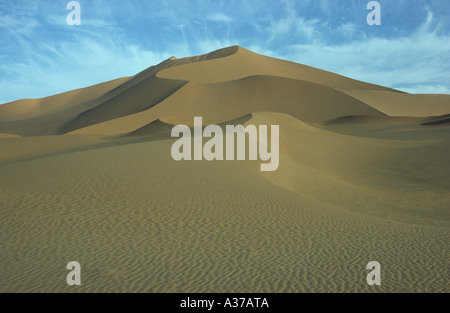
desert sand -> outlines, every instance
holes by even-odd
[[[450,95],[414,95],[358,81],[311,67],[268,57],[234,46],[200,56],[180,59],[171,58],[136,75],[41,99],[26,99],[0,105],[0,292],[421,292],[449,292],[450,244]],[[169,135],[173,126],[180,123],[193,126],[194,116],[202,116],[204,124],[280,125],[280,168],[274,172],[260,172],[258,161],[174,161],[169,153],[175,140]],[[382,265],[382,286],[368,286],[366,264],[376,260]],[[81,265],[82,286],[67,286],[68,261],[78,261]]]

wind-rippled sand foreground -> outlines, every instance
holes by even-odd
[[[449,95],[409,95],[296,64],[261,56],[239,47],[231,47],[204,56],[182,59],[172,58],[135,76],[39,100],[23,100],[0,106],[0,292],[449,292],[450,176],[448,157],[450,152]],[[277,172],[260,172],[260,161],[173,161],[170,152],[174,139],[169,139],[171,126],[179,122],[192,125],[194,116],[202,116],[205,123],[280,125],[280,166]],[[366,264],[376,260],[382,265],[382,286],[368,286]],[[81,287],[69,287],[66,282],[68,261],[78,261],[81,265]]]

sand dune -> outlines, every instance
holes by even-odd
[[[347,94],[369,105],[374,108],[383,112],[391,116],[429,117],[448,114],[450,101],[448,95],[427,95],[423,94],[419,95],[414,95],[373,90],[342,90]]]
[[[179,59],[172,57],[133,76],[41,99],[19,100],[0,107],[0,292],[387,292],[448,292],[450,210],[450,170],[448,160],[450,153],[450,95],[412,95],[355,80],[300,64],[269,58],[235,46],[200,56]],[[202,116],[204,124],[280,125],[280,166],[276,172],[260,172],[258,161],[174,161],[169,153],[175,140],[169,137],[173,126],[181,123],[192,126],[194,116]],[[82,264],[82,286],[74,288],[65,284],[66,264],[74,259]],[[382,263],[382,287],[370,287],[365,283],[367,262],[374,260]]]
[[[157,104],[183,86],[186,82],[173,80],[166,80],[152,77],[132,87],[92,109],[84,112],[63,127],[60,132],[65,133],[95,124],[147,110]]]
[[[195,115],[201,114],[208,123],[221,123],[253,112],[268,111],[289,114],[306,122],[322,122],[344,116],[377,116],[381,115],[408,116],[434,116],[448,114],[450,110],[449,95],[409,95],[387,88],[357,81],[335,74],[294,63],[259,55],[237,46],[216,51],[202,56],[179,59],[171,58],[130,78],[125,78],[84,89],[38,100],[24,100],[0,106],[0,132],[24,136],[57,135],[66,133],[81,134],[114,135],[132,132],[165,116],[175,115],[185,121],[191,121]]]
[[[450,179],[446,170],[450,151],[450,135],[447,128],[423,126],[420,122],[427,119],[414,119],[408,122],[399,123],[396,118],[387,117],[377,118],[377,123],[366,123],[358,127],[362,123],[351,118],[344,124],[327,123],[321,126],[307,124],[291,116],[271,113],[259,114],[246,123],[255,125],[281,123],[281,148],[280,168],[277,172],[265,175],[271,180],[282,186],[301,194],[306,194],[310,197],[360,213],[407,222],[420,224],[449,226],[449,213],[450,194],[448,190]]]
[[[30,99],[20,100],[4,104],[0,106],[0,122],[16,121],[25,120],[52,114],[58,111],[68,110],[72,111],[74,106],[80,106],[80,111],[89,109],[88,103],[114,88],[123,84],[129,78],[123,78],[82,89],[72,91],[42,99]]]
[[[365,83],[335,74],[303,65],[282,60],[272,58],[254,53],[242,47],[231,47],[219,51],[214,54],[220,58],[206,58],[207,61],[201,62],[182,64],[165,69],[157,74],[158,77],[172,79],[182,79],[202,84],[215,83],[236,80],[250,76],[259,75],[274,76],[283,77],[306,81],[327,86],[338,89],[341,88],[361,89],[378,90],[399,92],[388,88]]]

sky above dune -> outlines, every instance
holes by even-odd
[[[67,15],[72,11],[67,9],[68,0],[0,0],[0,103],[26,98],[39,98],[125,76],[133,75],[172,56],[181,57],[202,54],[231,45],[240,45],[255,52],[300,63],[341,74],[355,79],[390,87],[413,93],[450,93],[450,6],[447,0],[381,0],[381,25],[369,26],[367,22],[369,0],[127,0],[79,0],[81,8],[81,25],[67,25]]]

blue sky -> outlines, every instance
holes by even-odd
[[[414,93],[450,93],[450,4],[448,0],[381,0],[382,26],[369,26],[366,22],[368,0],[127,0],[80,0],[82,26],[67,26],[67,0],[0,0],[0,103],[25,98],[39,98],[125,76],[133,75],[172,56],[181,57],[201,54],[232,45],[239,45],[259,53],[308,65],[338,73],[349,77]]]

